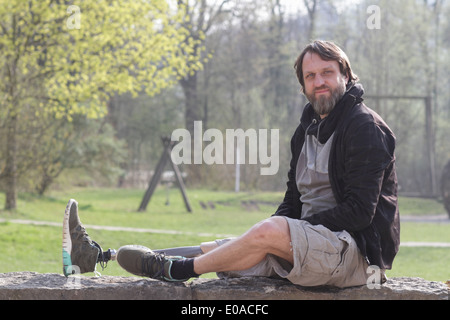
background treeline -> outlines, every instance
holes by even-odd
[[[298,0],[294,6],[282,0],[209,1],[191,0],[188,5],[184,20],[178,22],[194,41],[193,50],[202,49],[203,69],[194,68],[176,79],[173,85],[159,92],[148,94],[144,88],[133,93],[109,91],[106,115],[92,119],[85,115],[73,115],[71,123],[65,118],[45,120],[31,112],[18,126],[18,156],[24,160],[17,163],[19,188],[44,193],[49,187],[62,188],[67,185],[135,186],[144,187],[162,152],[161,136],[169,136],[176,127],[192,129],[194,120],[203,121],[203,129],[216,128],[224,132],[229,128],[280,129],[280,170],[275,176],[260,176],[259,164],[241,166],[241,190],[283,190],[290,158],[289,140],[297,125],[306,100],[302,95],[292,66],[303,47],[313,39],[333,40],[345,50],[368,96],[431,96],[434,146],[427,145],[425,126],[425,106],[423,100],[366,98],[366,104],[382,115],[397,135],[397,164],[401,192],[428,194],[433,191],[428,152],[435,151],[435,177],[438,182],[444,165],[450,160],[450,22],[450,2],[443,0],[362,0],[358,1]],[[202,186],[214,189],[234,189],[234,165],[183,165],[182,170],[188,173],[186,180],[187,186]],[[372,5],[379,7],[379,28],[368,28],[375,12],[366,10]],[[7,126],[2,126],[1,145],[5,144]],[[3,147],[0,151],[0,160],[7,157]],[[3,179],[3,190],[8,188]]]
[[[193,126],[193,120],[203,120],[203,129],[216,128],[224,132],[226,128],[280,128],[280,170],[276,176],[260,176],[258,165],[245,165],[241,171],[241,186],[245,189],[283,189],[290,157],[289,140],[298,122],[306,100],[300,93],[293,67],[296,57],[309,40],[318,38],[336,41],[347,53],[368,96],[430,96],[432,100],[436,171],[438,181],[443,167],[450,158],[450,76],[450,23],[450,3],[441,1],[361,1],[352,4],[345,1],[300,1],[299,10],[290,10],[281,0],[242,1],[237,8],[228,2],[229,10],[223,10],[221,17],[215,16],[205,38],[206,51],[213,55],[201,71],[186,79],[195,91],[196,118],[187,118],[186,84],[181,83],[153,98],[143,96],[133,99],[129,96],[116,96],[111,102],[109,114],[120,138],[126,141],[129,153],[127,170],[152,170],[162,151],[159,135],[169,135],[175,128]],[[425,127],[425,105],[423,100],[399,99],[376,100],[368,98],[366,104],[381,114],[394,131],[398,139],[397,160],[400,187],[403,192],[428,194],[432,191]],[[203,166],[195,171],[190,164],[183,169],[191,173],[187,183],[231,190],[234,186],[234,165]],[[380,29],[369,29],[366,24],[372,13],[366,9],[375,3],[380,9]],[[192,21],[194,30],[201,28],[196,21]]]

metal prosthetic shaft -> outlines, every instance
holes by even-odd
[[[169,248],[165,249],[153,250],[155,252],[159,253],[163,253],[169,256],[180,256],[188,258],[195,257],[199,255],[203,254],[203,252],[200,247],[201,246],[185,246],[187,247],[183,247]]]
[[[214,241],[204,243],[200,246],[190,246],[170,248],[165,249],[153,250],[154,252],[163,253],[167,255],[174,256],[181,256],[186,258],[190,258],[198,256],[203,254],[211,249],[211,245],[214,247],[220,246],[231,239],[219,239]]]

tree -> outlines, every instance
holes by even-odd
[[[23,171],[28,179],[32,176],[31,187],[41,196],[58,176],[64,171],[68,169],[82,169],[95,179],[102,177],[111,180],[118,177],[121,173],[120,166],[124,160],[126,155],[125,149],[123,141],[116,139],[111,125],[105,122],[104,119],[87,119],[87,117],[82,115],[75,115],[73,121],[56,120],[52,121],[46,133],[40,141],[38,145],[34,145],[33,151],[34,159],[28,162],[28,170]]]
[[[178,5],[182,8],[186,8],[186,13],[183,24],[188,31],[191,38],[195,40],[194,51],[196,51],[200,45],[204,44],[205,37],[212,27],[223,19],[224,7],[231,0],[221,0],[218,4],[212,5],[208,5],[206,0],[196,0],[192,1],[186,0],[178,0]],[[179,76],[179,82],[185,95],[185,121],[186,127],[193,135],[193,128],[194,122],[202,119],[200,104],[198,97],[198,73],[194,71]]]
[[[316,23],[317,25],[316,19],[317,21],[316,16],[317,8],[319,0],[304,0],[304,4],[307,10],[309,19],[309,24],[308,37],[309,41],[315,40],[314,39],[316,35]]]
[[[83,114],[91,118],[104,116],[106,112],[106,102],[113,93],[130,92],[134,94],[143,91],[150,95],[160,92],[164,88],[177,82],[177,78],[201,68],[199,44],[179,22],[185,17],[185,6],[180,5],[176,11],[172,10],[165,0],[148,1],[144,0],[100,1],[79,0],[74,6],[71,1],[39,0],[1,0],[0,5],[0,74],[3,80],[0,84],[0,129],[6,140],[2,151],[0,179],[6,194],[5,209],[16,209],[18,167],[23,159],[19,159],[19,123],[31,112],[40,118],[49,117],[71,121],[74,115]]]

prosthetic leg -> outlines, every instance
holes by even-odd
[[[78,204],[76,200],[70,198],[65,210],[63,222],[62,256],[63,268],[63,272],[66,277],[73,274],[77,273],[96,272],[96,265],[99,263],[102,269],[106,268],[108,262],[116,260],[117,252],[113,249],[103,250],[100,245],[89,237],[79,218],[78,211]],[[191,246],[153,250],[154,252],[163,253],[168,256],[175,256],[188,258],[192,258],[211,251],[231,239],[220,239],[210,242],[203,243],[199,246]]]

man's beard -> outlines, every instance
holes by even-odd
[[[306,96],[310,102],[313,107],[314,111],[319,115],[326,115],[330,113],[333,109],[339,100],[341,99],[345,92],[346,88],[345,81],[340,81],[335,89],[332,90],[331,88],[325,85],[319,88],[314,89],[313,94],[306,94]],[[328,89],[331,94],[329,98],[325,95],[320,95],[316,100],[315,93],[317,91]]]

